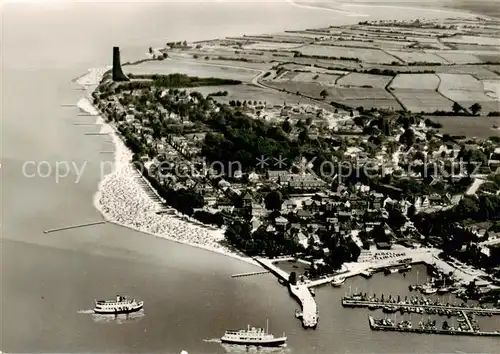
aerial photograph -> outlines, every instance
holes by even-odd
[[[500,353],[500,2],[493,0],[5,0],[0,3],[0,108],[0,353],[289,354],[383,354]]]

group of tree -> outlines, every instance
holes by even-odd
[[[473,103],[469,108],[470,113],[475,116],[481,112],[482,108],[482,106],[478,103]],[[453,113],[458,114],[462,113],[464,112],[464,108],[459,104],[460,103],[454,102],[452,106],[452,109]]]

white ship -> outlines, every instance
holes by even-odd
[[[138,311],[143,308],[144,302],[142,301],[137,301],[134,299],[130,299],[124,296],[117,295],[116,300],[95,300],[95,305],[94,312],[97,314],[119,314],[130,313]]]
[[[287,339],[284,332],[282,337],[276,337],[272,334],[268,333],[267,329],[265,330],[261,328],[252,327],[251,328],[249,324],[246,330],[227,330],[221,338],[222,343],[238,345],[270,347],[276,347],[284,345]]]

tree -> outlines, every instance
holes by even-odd
[[[283,202],[282,195],[279,191],[270,191],[266,196],[264,200],[265,205],[267,210],[277,210],[281,209],[281,206]]]
[[[474,103],[474,104],[469,107],[471,108],[469,108],[473,115],[477,115],[482,110],[482,106],[478,103]]]
[[[320,92],[320,96],[324,99],[328,96],[328,91],[326,91],[325,89]]]
[[[461,110],[462,112],[462,107],[456,102],[455,101],[452,107],[453,112],[456,114],[458,114]]]
[[[288,134],[292,131],[292,127],[289,120],[287,119],[283,122],[282,126],[282,130],[286,133]]]
[[[307,128],[303,128],[300,132],[298,136],[298,140],[302,143],[306,142],[308,138],[308,132]]]

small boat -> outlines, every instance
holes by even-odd
[[[248,325],[247,329],[239,330],[227,330],[221,338],[221,342],[227,344],[251,346],[272,347],[278,347],[284,345],[287,339],[284,332],[282,337],[276,337],[272,334],[268,333],[267,329],[265,330],[261,328],[251,327]]]
[[[380,305],[372,304],[368,306],[368,309],[371,310],[376,310],[380,308]]]
[[[309,288],[309,290],[312,296],[315,296],[315,290],[313,288]]]
[[[135,312],[139,311],[143,308],[144,302],[142,301],[137,301],[134,299],[130,299],[124,296],[117,295],[116,300],[95,300],[95,305],[94,312],[97,314],[123,314]]]
[[[295,312],[295,317],[297,318],[301,318],[303,317],[303,313],[301,311],[297,310]]]
[[[406,265],[398,269],[398,270],[400,273],[404,273],[410,271],[412,269],[411,265],[407,264],[409,265]]]
[[[337,287],[338,287],[342,286],[345,282],[346,279],[343,277],[336,277],[331,281],[332,286]]]
[[[397,307],[389,306],[385,306],[382,311],[386,313],[394,313],[398,311]]]
[[[437,289],[437,292],[440,294],[442,294],[450,292],[450,288],[448,287],[441,287]]]

